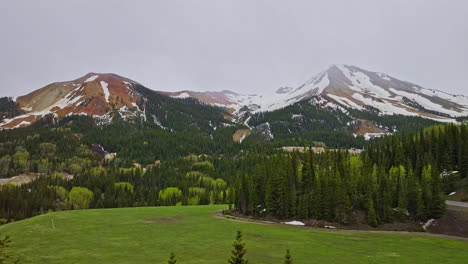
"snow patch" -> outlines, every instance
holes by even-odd
[[[162,125],[162,124],[156,116],[152,114],[153,119],[155,124],[159,126],[161,128],[166,130],[168,128]]]
[[[95,80],[100,76],[98,75],[94,75],[90,77],[83,82],[87,83],[85,82],[91,82]]]
[[[351,107],[359,110],[363,110],[363,107],[362,107],[351,100],[347,98],[342,97],[332,94],[328,94],[326,95],[333,99],[337,102],[343,106],[347,107]]]
[[[372,94],[381,98],[386,98],[390,97],[390,93],[383,88],[375,85],[370,81],[370,77],[364,73],[359,71],[354,71],[350,70],[347,66],[341,65],[336,65],[346,77],[353,84],[349,88],[358,92],[364,93],[368,93]]]
[[[274,137],[271,131],[271,127],[269,123],[270,122],[267,122],[265,123],[267,127],[267,131],[265,132],[267,132],[267,136],[271,139],[275,138]]]
[[[301,226],[305,226],[306,225],[302,222],[294,220],[295,221],[284,222],[282,223],[289,225]]]
[[[27,126],[31,124],[31,123],[27,121],[23,121],[21,122],[12,128],[18,128],[22,126]]]
[[[250,130],[251,128],[248,123],[250,120],[252,116],[250,116],[245,120],[244,125],[247,126]]]
[[[392,133],[366,133],[362,136],[364,136],[365,140],[369,140],[375,138],[381,137]]]
[[[239,143],[243,143],[241,142],[246,138],[247,134],[245,134],[239,139]]]
[[[423,228],[426,232],[427,230],[427,228],[431,226],[435,220],[436,219],[429,219],[423,226]]]
[[[172,97],[174,98],[180,98],[182,99],[191,97],[188,93],[184,92],[182,93],[178,94],[180,95],[174,96]]]
[[[108,83],[104,82],[105,81],[100,81],[100,83],[104,93],[106,102],[109,103],[109,99],[110,93],[108,89]]]

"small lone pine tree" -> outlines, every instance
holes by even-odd
[[[290,250],[288,249],[287,249],[285,257],[284,264],[293,264],[293,262],[290,254]]]
[[[241,231],[237,231],[236,239],[233,244],[234,249],[230,252],[232,252],[232,256],[231,257],[228,261],[229,264],[246,264],[249,262],[243,258],[246,253],[245,246],[245,243],[242,242],[242,235]]]
[[[172,253],[171,252],[170,257],[168,261],[168,264],[176,264],[177,262],[176,258],[175,260],[175,255],[176,254]]]

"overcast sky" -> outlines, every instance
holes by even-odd
[[[186,1],[170,0],[165,1],[69,0],[13,0],[2,1],[0,11],[0,96],[16,96],[25,94],[52,82],[71,80],[90,72],[111,72],[136,80],[154,90],[176,91],[186,89],[202,91],[227,89],[243,93],[256,93],[276,89],[281,86],[297,86],[332,64],[349,64],[373,71],[378,71],[431,88],[459,94],[468,94],[468,0],[456,0],[344,1],[299,1],[247,0],[243,1],[211,0]]]

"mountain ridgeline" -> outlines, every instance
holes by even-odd
[[[272,94],[256,95],[241,95],[231,91],[211,92],[156,92],[130,79],[114,74],[91,73],[72,81],[53,83],[17,99],[3,98],[0,128],[9,129],[27,126],[46,117],[56,121],[72,116],[91,116],[98,125],[106,125],[121,120],[174,132],[195,131],[211,137],[217,128],[230,126],[250,130],[246,135],[248,141],[270,141],[276,146],[292,145],[301,146],[319,143],[331,147],[350,147],[361,148],[367,145],[366,140],[399,131],[413,131],[441,122],[453,122],[468,115],[468,100],[465,96],[451,95],[435,90],[426,89],[414,84],[398,80],[385,74],[367,71],[354,66],[334,65],[316,75],[298,88],[282,87]]]

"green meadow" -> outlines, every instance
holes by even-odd
[[[213,213],[227,206],[212,206],[154,207],[67,211],[52,213],[5,225],[0,228],[1,234],[9,234],[13,240],[11,252],[20,259],[20,263],[113,263],[167,263],[170,252],[175,252],[179,264],[188,263],[227,263],[236,231],[241,229],[247,250],[246,256],[250,264],[263,263],[282,263],[286,249],[290,249],[295,263],[468,263],[468,241],[442,238],[413,233],[404,234],[398,233],[377,233],[346,231],[331,231],[292,226],[274,225],[266,225],[222,219],[213,217]]]

